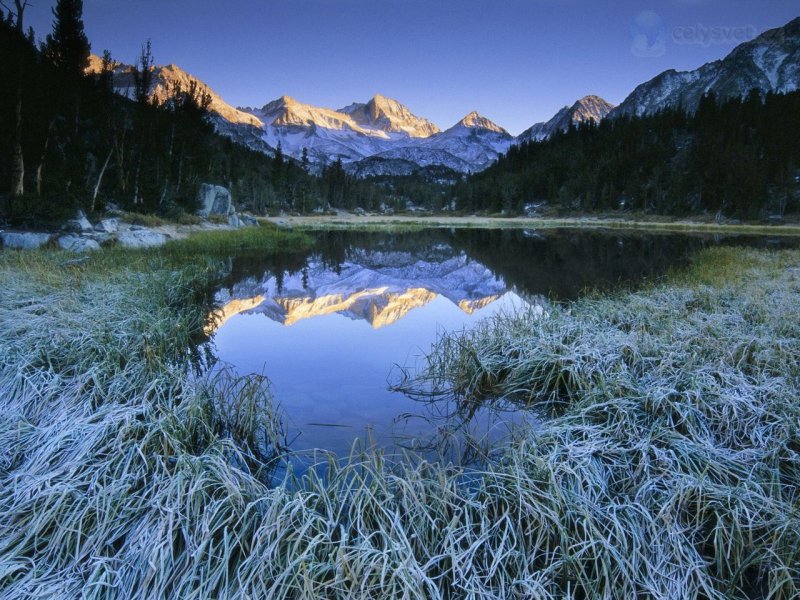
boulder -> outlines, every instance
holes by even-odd
[[[167,242],[168,238],[165,234],[145,228],[137,229],[132,229],[121,232],[118,236],[118,243],[123,246],[129,248],[144,248],[160,246]]]
[[[95,241],[102,246],[116,239],[116,236],[117,235],[103,232],[96,232],[87,235],[88,239],[94,240]]]
[[[46,244],[52,239],[52,235],[47,233],[17,232],[2,232],[0,236],[2,239],[2,245],[7,248],[24,249],[36,249]]]
[[[238,217],[242,225],[247,226],[259,226],[259,222],[256,218],[251,215],[242,214]]]
[[[65,250],[75,252],[87,252],[100,250],[100,246],[98,242],[94,240],[71,234],[63,236],[58,239],[58,245]]]
[[[198,194],[197,203],[199,207],[196,215],[206,218],[214,215],[227,217],[235,212],[230,191],[225,187],[208,184],[201,184]]]
[[[243,226],[238,216],[235,212],[229,216],[228,221],[230,226],[235,228],[239,228]]]
[[[75,231],[89,232],[93,230],[93,226],[86,216],[82,210],[78,210],[75,219],[68,222],[69,228]]]
[[[119,228],[119,219],[115,218],[110,218],[108,219],[103,219],[95,226],[95,230],[99,232],[104,233],[112,234],[117,232]]]

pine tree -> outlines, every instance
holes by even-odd
[[[137,102],[141,105],[146,105],[150,103],[150,90],[153,78],[153,67],[154,63],[151,40],[148,39],[145,45],[143,45],[136,67],[133,72],[135,87],[135,94]]]
[[[306,147],[303,147],[302,151],[301,160],[301,164],[305,172],[308,172],[309,168],[309,163],[308,152]]]
[[[48,34],[45,49],[45,54],[56,67],[62,70],[64,74],[75,79],[81,78],[88,63],[91,47],[84,31],[84,26],[82,18],[83,6],[83,0],[58,0],[56,7],[52,10],[55,20],[52,34]]]

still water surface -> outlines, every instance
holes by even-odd
[[[765,238],[725,238],[702,236],[652,235],[570,231],[462,230],[440,229],[409,233],[328,232],[316,234],[316,246],[305,255],[262,258],[251,255],[233,258],[230,275],[215,295],[219,308],[212,345],[219,364],[229,366],[238,374],[263,373],[271,382],[273,395],[285,413],[291,449],[302,452],[320,448],[344,457],[357,439],[385,449],[424,448],[452,429],[453,419],[442,418],[447,409],[422,404],[388,388],[400,378],[403,369],[419,368],[440,332],[473,327],[480,319],[529,307],[543,311],[548,302],[574,299],[586,291],[656,279],[669,269],[683,265],[695,251],[710,245],[729,244],[778,247],[787,243]],[[473,436],[490,440],[506,436],[522,416],[513,412],[487,411],[474,416],[470,425]]]

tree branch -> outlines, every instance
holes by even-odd
[[[0,5],[11,14],[15,15],[15,25],[18,31],[23,31],[23,18],[25,9],[30,5],[28,0],[13,0],[16,8],[16,12],[4,2],[0,0]]]

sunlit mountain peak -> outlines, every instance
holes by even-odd
[[[472,111],[457,123],[456,127],[460,126],[465,128],[486,130],[511,136],[506,130],[487,118],[481,115],[476,111]]]

